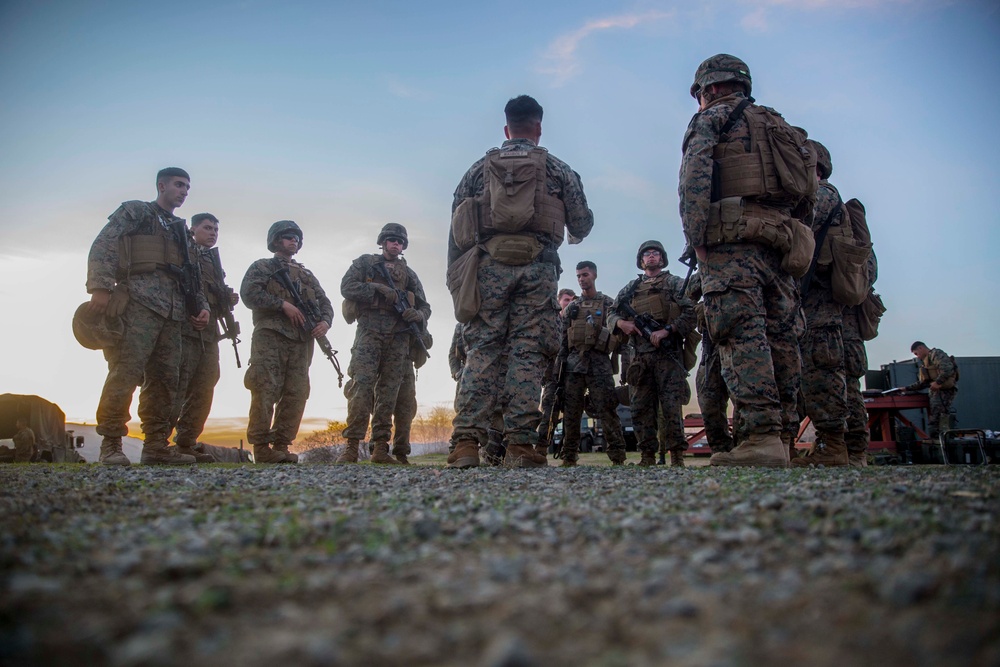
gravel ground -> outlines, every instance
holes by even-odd
[[[1000,525],[997,520],[999,467],[905,467],[827,470],[615,469],[587,465],[574,469],[449,471],[438,466],[214,465],[192,468],[0,465],[0,664],[217,665],[662,665],[864,664],[922,666],[1000,664]]]

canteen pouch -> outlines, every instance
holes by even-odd
[[[790,238],[790,243],[787,251],[782,260],[782,269],[797,279],[802,277],[809,271],[815,249],[815,238],[811,228],[795,218],[788,218],[785,222]]]
[[[843,237],[831,237],[832,270],[831,275],[832,296],[836,302],[848,306],[860,305],[867,297],[870,289],[868,270],[868,261],[871,250],[870,246],[860,246],[854,240]]]
[[[449,266],[446,278],[447,286],[452,296],[456,319],[461,323],[469,323],[478,313],[481,306],[481,297],[478,280],[478,270],[480,263],[480,245],[474,245]]]
[[[534,236],[515,234],[498,234],[484,242],[483,246],[493,260],[502,264],[514,266],[522,266],[532,263],[541,253],[543,249],[542,245]]]

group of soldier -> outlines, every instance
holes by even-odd
[[[770,108],[754,104],[749,68],[740,59],[722,53],[701,63],[690,92],[700,105],[684,136],[678,198],[689,263],[699,270],[685,279],[667,272],[667,249],[657,240],[641,243],[635,258],[640,274],[612,299],[596,290],[597,266],[588,260],[575,266],[580,295],[558,290],[560,243],[585,240],[595,223],[578,174],[539,145],[543,108],[530,96],[513,97],[505,106],[505,141],[471,166],[455,189],[448,245],[448,285],[458,321],[449,357],[457,388],[448,467],[465,468],[487,463],[515,467],[546,466],[553,404],[564,414],[563,466],[577,465],[582,411],[604,421],[611,464],[623,464],[627,456],[616,406],[626,392],[643,466],[654,465],[660,439],[677,467],[687,446],[681,411],[691,394],[687,378],[700,339],[702,352],[696,383],[714,466],[863,465],[868,436],[859,380],[867,366],[857,303],[845,304],[837,292],[837,242],[861,248],[864,292],[874,280],[874,253],[852,234],[851,217],[833,184],[830,153]],[[219,340],[240,333],[228,314],[241,297],[253,314],[254,333],[245,384],[252,394],[247,435],[257,463],[297,462],[289,447],[297,434],[307,397],[314,340],[340,370],[326,335],[333,321],[333,305],[314,274],[293,258],[303,245],[303,230],[290,219],[273,223],[266,245],[273,255],[250,265],[238,294],[227,286],[216,250],[220,221],[209,213],[193,216],[190,231],[174,213],[187,197],[191,177],[180,168],[167,168],[158,173],[155,202],[128,201],[112,214],[90,251],[87,286],[91,298],[77,318],[102,332],[109,369],[97,413],[102,463],[128,465],[121,448],[133,392],[140,386],[138,411],[145,437],[141,462],[179,464],[209,459],[198,444],[219,375]],[[401,255],[409,241],[403,225],[389,223],[377,235],[380,251],[354,260],[341,282],[344,318],[358,326],[344,389],[349,404],[340,463],[357,462],[370,424],[371,461],[386,464],[409,463],[409,424],[416,412],[414,369],[427,360],[430,309],[420,280]],[[806,456],[796,457],[794,445],[803,414],[816,426],[816,444]],[[612,380],[619,356],[625,393]],[[728,428],[726,401],[733,401],[735,429]]]

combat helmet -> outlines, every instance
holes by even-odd
[[[101,350],[114,347],[121,341],[124,331],[124,325],[120,317],[112,318],[104,315],[89,312],[90,302],[85,302],[76,309],[72,321],[72,328],[74,336],[83,347],[93,350]]]
[[[267,237],[267,248],[272,252],[276,252],[276,242],[281,235],[287,232],[291,232],[297,235],[299,239],[299,249],[303,244],[303,234],[301,229],[294,221],[288,220],[283,220],[273,223],[269,229]]]
[[[832,173],[832,159],[828,150],[824,145],[819,142],[811,139],[810,142],[814,147],[817,158],[817,169],[821,179],[828,179]]]
[[[636,259],[637,268],[643,271],[642,260],[642,255],[645,250],[650,249],[654,249],[660,252],[663,263],[663,269],[668,265],[668,258],[664,247],[658,240],[649,240],[641,244],[637,252]]]
[[[751,76],[748,66],[740,59],[728,54],[717,54],[702,62],[695,74],[694,81],[690,89],[691,96],[697,98],[699,91],[705,87],[712,84],[730,81],[735,81],[744,85],[746,95],[750,97],[752,85]]]
[[[398,223],[387,223],[380,232],[377,238],[377,245],[382,246],[386,237],[397,237],[402,240],[404,251],[408,246],[408,239],[406,227]]]

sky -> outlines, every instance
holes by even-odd
[[[719,51],[734,54],[750,65],[754,96],[829,147],[835,168],[830,182],[865,204],[879,262],[879,290],[888,308],[877,339],[868,344],[870,368],[908,358],[915,338],[958,356],[1000,356],[1000,207],[992,198],[1000,192],[1000,132],[1000,6],[994,2],[919,0],[671,0],[469,3],[432,1],[308,2],[257,0],[156,3],[7,1],[0,3],[0,260],[0,392],[37,394],[61,405],[70,420],[92,422],[107,369],[102,354],[79,347],[71,333],[71,313],[85,299],[86,259],[91,242],[122,200],[155,199],[155,173],[164,166],[183,166],[192,176],[192,190],[178,216],[212,211],[221,221],[219,250],[233,287],[253,261],[266,255],[266,230],[276,219],[295,219],[305,231],[299,260],[316,273],[338,309],[330,338],[346,370],[355,331],[339,316],[339,282],[353,259],[376,248],[377,231],[387,222],[403,223],[409,231],[408,263],[420,276],[434,312],[428,324],[436,342],[416,384],[421,410],[450,405],[455,394],[445,357],[455,321],[444,278],[452,193],[468,166],[503,140],[503,106],[513,95],[532,94],[545,108],[541,143],[580,173],[595,219],[594,231],[581,245],[563,246],[561,287],[577,288],[573,266],[586,258],[598,264],[597,288],[612,296],[635,275],[635,249],[647,238],[664,242],[676,274],[683,243],[676,196],[682,137],[697,104],[687,93],[698,63]],[[250,393],[242,386],[252,328],[250,312],[239,305],[244,369],[237,370],[231,348],[222,348],[223,370],[211,417],[236,418],[247,415]],[[316,355],[307,418],[344,419],[347,402],[326,359]]]

